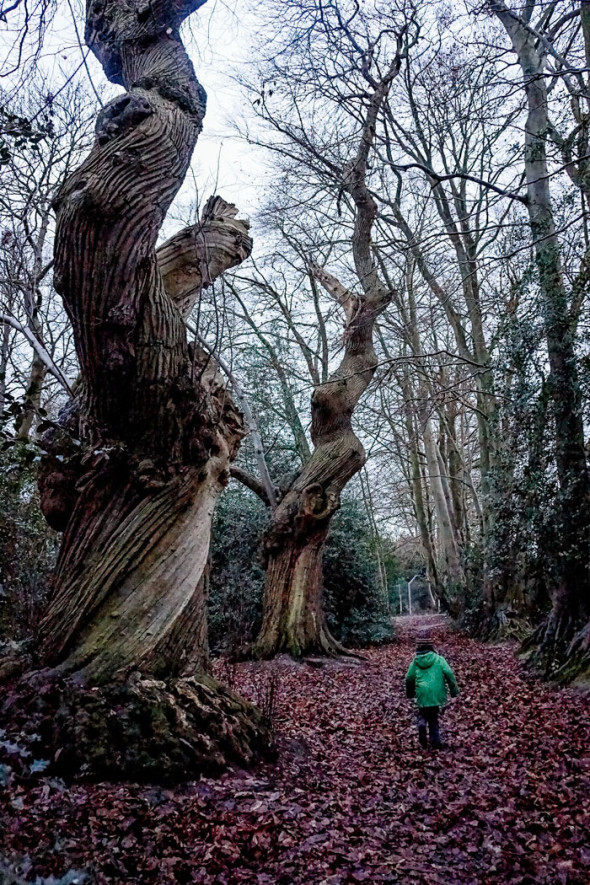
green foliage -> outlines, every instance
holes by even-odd
[[[498,615],[501,619],[519,614],[537,620],[549,605],[549,586],[555,581],[558,569],[558,493],[555,460],[555,426],[550,388],[545,377],[546,367],[538,355],[543,331],[536,316],[514,321],[506,334],[503,371],[506,378],[506,389],[500,405],[498,420],[503,430],[503,444],[492,472],[489,492],[494,516],[488,540],[488,579],[493,585]],[[478,599],[466,599],[466,616],[477,622]],[[497,625],[489,625],[485,628],[495,630]]]
[[[380,585],[377,564],[369,522],[361,504],[350,493],[343,498],[341,509],[333,519],[324,556],[324,597],[328,625],[335,636],[346,645],[357,646],[380,643],[392,638],[392,628],[387,601]]]
[[[58,536],[47,526],[39,507],[36,479],[35,458],[39,452],[30,444],[17,444],[0,452],[0,638],[20,640],[33,633],[38,622],[46,597],[49,576],[54,565],[58,547]]]
[[[240,485],[232,484],[222,496],[216,509],[213,526],[211,549],[211,571],[209,605],[209,639],[211,650],[215,653],[235,651],[255,637],[261,623],[264,574],[259,556],[260,541],[268,520],[268,510],[259,499]]]

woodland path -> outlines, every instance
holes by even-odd
[[[103,883],[201,883],[205,885],[343,885],[356,882],[450,885],[457,883],[498,883],[588,885],[590,876],[590,697],[572,690],[559,690],[539,683],[525,672],[508,644],[489,646],[453,634],[440,623],[437,647],[455,668],[462,694],[442,720],[452,748],[435,754],[418,748],[412,706],[404,697],[403,678],[413,651],[412,633],[417,619],[400,619],[397,644],[365,652],[362,664],[298,665],[284,658],[271,664],[242,664],[235,673],[236,685],[253,698],[266,696],[273,672],[278,683],[277,726],[279,761],[248,772],[235,772],[172,789],[111,784],[65,786],[58,781],[12,784],[0,793],[0,855],[13,863],[27,855],[21,882],[77,870],[87,873],[76,881]],[[0,883],[18,881],[1,875]]]

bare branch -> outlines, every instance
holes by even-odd
[[[359,306],[359,300],[357,296],[341,284],[337,278],[318,265],[312,262],[310,265],[310,269],[313,276],[323,287],[331,297],[335,299],[342,307],[345,314],[347,327],[351,323]]]
[[[0,314],[0,323],[11,327],[24,336],[49,372],[53,375],[63,388],[71,395],[73,395],[73,391],[67,379],[61,371],[45,348],[27,327],[23,325],[14,318],[5,314]]]

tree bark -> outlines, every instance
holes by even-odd
[[[347,289],[334,277],[314,264],[311,268],[314,277],[341,306],[345,314],[344,355],[340,365],[327,381],[316,385],[311,400],[313,452],[275,510],[265,543],[268,559],[264,598],[262,629],[252,649],[257,656],[267,657],[283,651],[298,656],[313,653],[337,654],[343,650],[328,632],[321,602],[322,576],[322,553],[331,518],[339,506],[341,492],[347,483],[364,465],[366,458],[363,446],[352,430],[352,413],[374,376],[378,362],[374,346],[375,321],[391,301],[392,293],[380,278],[374,256],[371,239],[378,208],[367,182],[368,162],[375,138],[377,122],[392,83],[400,69],[402,36],[398,40],[398,51],[387,72],[378,83],[370,77],[371,90],[355,157],[343,168],[342,187],[354,205],[352,249],[356,274],[363,291],[359,297]]]
[[[442,596],[450,611],[456,616],[459,609],[459,594],[465,586],[465,576],[461,562],[460,544],[453,518],[452,507],[448,485],[432,423],[430,385],[425,377],[419,377],[416,399],[416,415],[424,445],[428,480],[436,515],[443,565],[438,574],[445,579],[442,588]],[[408,279],[408,333],[413,355],[420,358],[423,352],[418,321],[414,287]]]
[[[6,385],[8,362],[10,347],[10,327],[0,319],[0,418],[4,411],[6,400]]]
[[[435,556],[433,539],[431,535],[426,506],[424,501],[423,482],[418,449],[418,435],[415,430],[411,406],[412,400],[409,396],[406,401],[407,405],[405,410],[410,452],[412,500],[426,564],[427,579],[430,585],[435,587],[438,599],[444,595],[444,589],[441,584]]]
[[[351,418],[354,407],[371,380],[378,362],[372,343],[373,328],[378,310],[372,303],[356,301],[350,308],[344,360],[327,382],[316,387],[312,399],[312,439],[315,450],[276,508],[265,541],[267,563],[262,630],[253,648],[257,656],[266,657],[285,652],[297,657],[307,654],[336,654],[343,650],[328,632],[322,607],[322,554],[331,519],[339,506],[341,490],[365,463],[365,451],[352,429]]]
[[[389,612],[389,591],[386,567],[383,554],[383,544],[376,518],[373,497],[368,473],[365,469],[360,475],[360,481],[365,509],[370,526],[373,538],[373,543],[375,547],[375,554],[385,609]]]
[[[537,635],[541,648],[541,658],[548,673],[568,656],[568,648],[576,631],[590,617],[590,481],[585,454],[580,388],[578,379],[573,326],[562,271],[560,245],[553,215],[546,144],[550,128],[543,44],[522,19],[499,0],[494,0],[492,8],[508,33],[523,73],[528,112],[525,130],[525,170],[527,182],[528,208],[538,274],[550,368],[550,383],[552,392],[556,434],[555,456],[560,490],[559,547],[559,564],[551,614]]]
[[[43,254],[49,222],[49,206],[45,203],[42,207],[42,218],[39,232],[34,245],[34,259],[25,295],[25,308],[27,315],[27,324],[32,337],[43,346],[43,330],[40,316],[41,298],[39,284],[43,274]],[[17,438],[21,440],[28,440],[33,424],[38,416],[41,403],[44,383],[47,372],[47,367],[39,352],[35,349],[33,356],[23,407],[23,411],[17,425]]]
[[[24,441],[28,440],[35,420],[39,413],[41,402],[44,383],[47,371],[46,367],[39,355],[35,352],[32,359],[28,382],[24,397],[23,412],[18,423],[16,435],[19,440]]]
[[[245,222],[235,219],[236,210],[218,198],[209,200],[200,223],[178,233],[156,252],[156,238],[167,210],[185,176],[205,113],[205,96],[179,37],[179,25],[205,0],[158,0],[148,5],[117,0],[89,0],[85,38],[111,80],[127,90],[102,109],[97,118],[96,141],[87,159],[66,181],[56,196],[55,283],[72,323],[81,375],[74,402],[64,411],[61,429],[50,432],[45,440],[49,451],[40,473],[43,510],[64,530],[52,595],[40,632],[40,656],[66,711],[59,733],[71,742],[68,719],[92,703],[92,690],[100,691],[107,704],[122,691],[132,719],[148,706],[160,705],[159,723],[170,746],[192,745],[193,754],[173,753],[168,777],[184,776],[207,767],[213,758],[249,760],[268,737],[257,713],[247,704],[206,679],[205,585],[212,512],[216,498],[229,476],[229,467],[244,433],[242,421],[211,357],[187,341],[185,320],[202,290],[226,269],[240,263],[252,249]],[[118,737],[128,749],[123,773],[136,775],[135,761],[145,735],[132,728]],[[106,730],[99,741],[98,757],[111,754],[112,731]],[[75,740],[87,747],[93,740],[76,735]]]
[[[408,450],[408,462],[407,481],[426,566],[427,579],[430,587],[434,587],[438,599],[445,599],[445,588],[437,565],[435,553],[435,543],[428,516],[428,486],[422,474],[420,459],[420,449],[419,445],[420,435],[417,425],[417,414],[416,399],[408,366],[404,365],[400,372],[393,371],[394,377],[401,391],[403,402],[403,423],[406,433],[405,438],[400,440],[399,445]],[[415,332],[412,325],[416,318],[403,310],[404,326],[408,329],[412,348],[416,347]],[[390,360],[391,354],[381,333],[380,342],[386,357]],[[392,431],[396,433],[394,422],[388,408],[386,417]]]

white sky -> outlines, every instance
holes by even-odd
[[[234,78],[249,68],[258,19],[251,10],[243,12],[243,4],[225,3],[220,0],[209,0],[208,4],[193,17],[191,30],[195,46],[187,39],[187,44],[198,77],[208,94],[208,104],[203,131],[195,151],[194,166],[204,200],[214,191],[233,202],[246,214],[253,214],[259,202],[260,192],[269,173],[262,151],[247,145],[236,136],[235,125],[239,119],[253,114],[248,100]],[[232,10],[231,6],[238,6],[239,16]]]
[[[244,144],[237,136],[234,127],[237,118],[252,114],[250,104],[233,78],[248,68],[248,59],[252,58],[251,41],[255,37],[258,21],[250,6],[245,10],[239,0],[209,0],[205,6],[191,17],[184,38],[198,77],[208,94],[208,103],[203,132],[194,155],[194,169],[201,203],[214,192],[235,203],[244,214],[253,215],[259,200],[260,188],[270,172],[261,152]],[[74,13],[77,20],[78,35],[83,36],[83,3],[79,0],[60,0],[57,12],[45,40],[39,66],[47,80],[48,91],[56,91],[80,64],[82,56],[73,22]],[[14,38],[11,27],[17,23],[12,15],[8,24],[0,22],[0,69],[10,56]],[[87,59],[88,70],[99,93],[109,96],[111,88],[95,58],[90,54]],[[194,180],[189,176],[180,197],[182,203],[192,200],[195,192]],[[9,90],[14,78],[0,78],[0,87]],[[85,69],[81,68],[79,76],[89,81]]]

